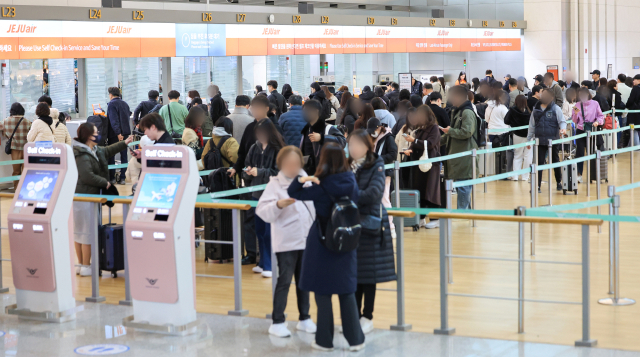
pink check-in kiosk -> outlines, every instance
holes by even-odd
[[[195,295],[195,254],[194,211],[200,179],[194,153],[188,146],[164,145],[155,145],[142,148],[142,165],[141,176],[127,218],[125,227],[130,285],[134,314],[124,319],[125,326],[155,332],[181,335],[194,332],[196,326]]]
[[[5,308],[7,312],[23,318],[55,322],[62,322],[75,319],[75,314],[83,309],[82,305],[76,306],[74,290],[75,280],[73,249],[73,225],[72,208],[78,173],[72,149],[66,144],[47,142],[27,143],[24,148],[24,169],[8,215],[8,223],[13,279],[16,292],[16,304]]]

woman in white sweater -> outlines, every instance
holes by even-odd
[[[49,141],[54,142],[56,141],[53,130],[52,126],[53,124],[53,120],[50,116],[50,110],[47,103],[39,103],[36,108],[37,119],[33,121],[30,129],[27,135],[27,141],[30,142]]]
[[[276,161],[279,172],[277,176],[272,176],[259,200],[256,210],[256,215],[271,225],[272,250],[276,253],[279,274],[273,300],[272,324],[269,329],[269,334],[279,337],[288,337],[292,334],[288,329],[285,320],[285,311],[291,280],[295,275],[296,285],[297,304],[299,311],[299,321],[295,329],[309,333],[316,333],[316,326],[309,316],[309,292],[301,290],[298,286],[306,240],[310,229],[315,219],[315,208],[312,201],[297,201],[289,196],[287,190],[292,181],[299,175],[303,177],[308,176],[302,168],[304,164],[302,152],[295,146],[286,146],[279,151]]]

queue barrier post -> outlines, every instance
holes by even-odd
[[[440,218],[439,252],[440,282],[440,310],[441,323],[439,329],[434,329],[434,334],[441,335],[450,335],[455,333],[455,328],[450,327],[448,321],[448,270],[446,262],[447,260],[446,254],[449,224],[450,219]]]
[[[630,183],[634,183],[634,174],[633,170],[634,162],[634,152],[630,150]],[[630,146],[634,146],[635,128],[634,124],[630,124]]]
[[[277,257],[275,251],[272,246],[271,253],[272,277],[271,282],[272,280],[272,299],[275,300],[275,294],[279,272],[278,266],[277,263]],[[273,316],[271,312],[266,314],[266,319],[272,319]],[[285,319],[287,315],[285,312]],[[297,280],[295,284],[298,284]]]
[[[3,277],[2,279],[3,274],[2,263],[2,248],[1,241],[2,243],[1,234],[1,228],[0,231],[0,293],[5,293],[9,292],[9,288],[8,287],[4,287],[3,282]],[[1,216],[1,208],[0,209],[0,218]],[[1,223],[1,218],[0,221]],[[1,203],[0,206],[1,207]]]
[[[447,239],[445,244],[447,253],[448,256],[452,255],[452,220],[448,219],[446,222],[447,226],[446,233],[447,231]],[[447,209],[452,209],[452,200],[453,180],[445,180],[446,198],[446,205]],[[449,257],[446,258],[448,273],[448,283],[453,285],[453,274],[452,259]]]
[[[472,177],[475,181],[476,177],[476,165],[477,153],[477,149],[473,149],[472,152]],[[472,188],[471,195],[471,209],[474,210],[475,208],[475,202],[476,198],[475,193],[475,184],[474,184],[470,187]],[[476,221],[472,219],[472,227],[476,227]]]
[[[99,295],[99,241],[99,227],[102,222],[102,202],[91,202],[93,208],[97,210],[97,215],[95,225],[96,233],[95,235],[96,239],[91,245],[91,264],[92,274],[91,278],[92,282],[92,296],[84,298],[88,302],[92,302],[96,303],[103,302],[107,299],[105,297]]]
[[[488,129],[486,129],[485,132],[485,145],[484,149],[485,149],[483,164],[484,167],[483,176],[486,177],[488,176],[487,166],[488,154],[486,150],[490,149],[489,148],[489,140]],[[487,182],[484,182],[484,193],[487,193]]]
[[[548,172],[548,190],[549,206],[552,206],[552,173],[553,169],[549,169]],[[548,159],[548,163],[551,164],[552,162],[552,148],[553,144],[551,139],[549,139],[548,142],[548,155],[547,153]]]
[[[614,286],[613,288],[614,280],[614,254],[613,256],[614,248],[615,222],[609,220],[609,289],[608,294],[614,294]],[[607,191],[608,197],[611,198],[615,196],[615,186],[609,184]],[[614,217],[613,201],[609,203],[609,215]]]
[[[248,315],[248,310],[242,309],[242,275],[241,254],[242,256],[241,248],[241,233],[240,228],[242,225],[241,216],[238,209],[232,209],[232,220],[233,242],[233,250],[234,282],[234,310],[228,311],[228,314],[234,316],[243,316]]]
[[[591,183],[590,170],[590,161],[592,160],[586,160],[586,182],[587,192],[586,196],[590,198],[590,187]],[[591,143],[590,145],[592,134],[591,136],[591,132],[587,132],[586,143],[586,149],[587,155],[591,155]],[[577,153],[576,151],[576,155],[577,157]],[[583,170],[583,174],[584,176],[584,172]]]
[[[518,291],[518,333],[524,333],[524,287],[525,285],[524,280],[524,276],[525,236],[525,222],[519,222],[518,225]],[[520,206],[517,210],[519,216],[525,216],[526,211],[526,207]]]
[[[404,217],[411,217],[415,216],[415,213],[402,211],[391,211],[391,214],[398,217],[395,223],[396,231],[396,252],[397,258],[396,262],[397,266],[396,268],[397,274],[396,288],[397,300],[397,325],[390,325],[390,329],[396,331],[408,331],[412,329],[412,325],[405,322],[405,302],[404,259]]]
[[[119,305],[132,306],[132,301],[130,289],[130,282],[128,262],[128,258],[127,239],[123,239],[124,254],[125,278],[125,299],[120,301],[119,300]],[[129,208],[129,204],[122,204],[123,214],[123,229],[126,233],[126,219],[128,215]]]
[[[537,164],[533,163],[531,166],[530,184],[531,198],[531,208],[537,207],[537,168]],[[531,236],[530,241],[531,249],[531,256],[535,256],[535,223],[531,222],[530,224]]]
[[[610,240],[610,291],[613,286],[613,297],[606,298],[598,300],[598,303],[603,305],[618,306],[634,305],[636,300],[620,297],[620,274],[619,231],[619,222],[611,222],[613,225],[613,241]],[[620,196],[615,194],[615,187],[609,186],[608,192],[612,194],[613,200],[611,204],[614,216],[619,216]]]
[[[589,225],[585,224],[582,227],[582,259],[581,263],[582,269],[582,339],[575,341],[575,346],[582,347],[595,347],[597,344],[597,340],[590,339],[590,309],[589,305],[590,301],[590,258],[589,235]]]
[[[601,174],[600,170],[602,157],[601,159],[601,151],[597,149],[596,154],[596,191],[597,199],[598,201],[601,197]],[[599,204],[597,207],[597,214],[600,215],[601,213],[601,207]],[[602,233],[602,227],[598,225],[598,233]]]

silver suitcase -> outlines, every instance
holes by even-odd
[[[399,207],[406,208],[420,208],[420,192],[416,190],[400,190],[400,203]],[[413,218],[404,218],[404,227],[413,227],[414,231],[417,231],[419,228],[420,215],[416,214]],[[396,207],[396,196],[394,190],[391,194],[391,203],[393,207]]]
[[[561,167],[562,177],[562,190],[564,195],[566,195],[568,191],[573,191],[576,196],[578,193],[578,184],[577,179],[578,175],[577,170],[577,163],[572,163],[574,164],[566,165]],[[562,145],[562,152],[564,152],[564,142]]]
[[[482,154],[477,156],[478,160],[479,175],[483,177],[485,177],[495,175],[495,153],[491,153],[486,155]],[[485,155],[487,158],[487,172],[485,175],[484,168],[484,163]],[[491,142],[490,144],[489,142],[487,148],[492,148]]]

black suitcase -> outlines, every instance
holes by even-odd
[[[123,225],[119,224],[113,224],[109,223],[109,224],[99,226],[99,234],[98,238],[99,250],[99,274],[100,276],[103,270],[111,272],[113,278],[117,277],[117,271],[125,269],[124,252],[124,242]]]
[[[602,151],[604,148],[604,140],[600,134],[596,136],[592,136],[590,144],[591,151],[590,155],[596,153],[596,148]],[[608,160],[609,156],[603,156],[600,160],[600,180],[603,180],[608,183]],[[590,182],[596,181],[597,175],[597,160],[593,158],[590,162],[590,169],[589,178]],[[596,131],[604,130],[599,126]]]
[[[495,175],[508,172],[507,171],[507,153],[506,151],[502,151],[500,152],[496,152],[495,155]]]
[[[232,242],[233,238],[232,215],[231,210],[209,209],[204,209],[204,239],[206,240],[227,241]],[[217,260],[221,262],[233,259],[233,244],[226,244],[206,243],[205,241],[205,262]]]

